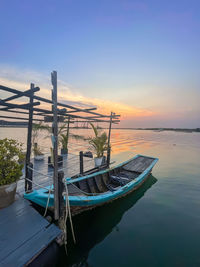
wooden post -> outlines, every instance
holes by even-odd
[[[80,173],[82,176],[83,172],[83,151],[81,151],[79,152],[80,164]]]
[[[32,131],[33,113],[33,103],[34,97],[33,99],[34,93],[32,89],[34,89],[34,85],[32,82],[30,85],[31,93],[30,91],[29,110],[28,128],[27,137],[27,146],[26,157],[25,172],[25,192],[29,191],[28,190],[28,181],[26,179],[27,177],[29,180],[29,171],[28,167],[30,163],[31,152],[32,138]]]
[[[111,113],[110,119],[109,130],[108,137],[107,152],[107,165],[109,168],[110,162],[110,155],[111,151],[110,142],[111,133],[112,121],[112,117],[114,113],[112,111]]]
[[[69,136],[69,130],[70,120],[70,116],[68,117],[67,130],[67,147],[68,149]]]
[[[63,213],[64,209],[64,200],[63,196],[64,188],[63,180],[64,176],[64,172],[63,171],[59,171],[58,174],[58,187],[59,203],[59,218],[61,218],[62,217],[64,212]]]
[[[32,191],[32,187],[33,173],[33,163],[30,162],[28,166],[27,165],[28,173],[28,178],[29,180],[27,182],[27,192],[31,192]],[[29,167],[31,168],[28,168]]]
[[[52,103],[53,103],[52,107],[53,115],[52,132],[52,136],[53,152],[53,159],[54,173],[53,177],[54,185],[54,216],[55,220],[58,220],[59,218],[59,199],[58,180],[58,131],[57,112],[57,72],[55,71],[54,70],[51,74],[51,81],[53,86],[52,93]]]

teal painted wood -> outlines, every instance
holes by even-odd
[[[0,210],[0,266],[23,266],[38,254],[42,251],[54,240],[61,234],[61,230],[54,225],[50,225],[50,223],[45,219],[32,207],[28,201],[21,197],[12,204],[12,205],[4,209]]]
[[[103,204],[109,201],[111,201],[120,197],[127,194],[130,190],[131,191],[141,183],[142,183],[149,174],[156,163],[157,163],[158,159],[156,158],[151,158],[154,159],[147,169],[143,172],[136,178],[125,185],[121,187],[117,190],[112,192],[110,191],[93,195],[73,195],[75,196],[70,195],[69,198],[70,206],[93,206]],[[25,194],[24,197],[34,202],[43,207],[46,207],[48,196],[48,192],[44,189],[40,189],[28,194]],[[110,171],[114,169],[122,166],[128,163],[132,160],[137,158],[141,156],[144,157],[149,158],[141,155],[137,155],[137,156],[110,169],[103,170],[86,176],[74,179],[68,178],[66,178],[68,184],[87,179],[93,178],[94,176],[102,174]],[[54,201],[53,194],[50,194],[49,201],[49,207],[52,207],[54,205]],[[48,189],[50,188],[49,186]]]

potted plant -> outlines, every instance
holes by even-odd
[[[68,154],[68,148],[69,132],[69,123],[68,121],[68,126],[65,122],[59,129],[58,132],[58,136],[59,146],[61,143],[61,155],[65,155]]]
[[[37,160],[43,160],[44,159],[44,155],[41,150],[37,143],[34,143],[33,151],[34,155],[34,159]]]
[[[14,202],[17,185],[17,182],[22,174],[23,162],[24,155],[22,152],[22,144],[17,142],[16,140],[10,139],[5,138],[0,140],[0,208],[3,208],[8,206]]]
[[[103,162],[101,161],[103,161],[104,151],[106,151],[108,147],[107,144],[107,134],[105,132],[101,133],[91,122],[90,125],[91,125],[95,135],[94,137],[90,137],[89,139],[89,143],[93,148],[96,154],[96,157],[94,159],[95,163],[95,167],[101,166]]]
[[[58,134],[59,146],[61,143],[61,153],[62,155],[67,154],[68,154],[68,147],[69,137],[77,140],[85,140],[84,136],[79,135],[75,134],[69,133],[69,119],[67,123],[68,124],[64,123],[59,129]]]
[[[43,160],[44,158],[44,154],[43,154],[41,149],[39,145],[38,144],[38,136],[40,131],[42,130],[46,130],[46,126],[45,126],[41,123],[37,124],[33,124],[32,133],[32,141],[33,147],[34,159],[37,160]]]
[[[60,141],[62,145],[61,150],[61,154],[68,154],[68,135],[62,134],[61,133]]]

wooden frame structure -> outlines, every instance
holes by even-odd
[[[112,124],[117,124],[120,122],[119,117],[121,116],[111,112],[111,115],[106,115],[96,112],[97,107],[85,108],[85,109],[62,103],[57,101],[57,72],[53,71],[51,74],[51,80],[53,88],[52,91],[52,99],[43,98],[35,94],[40,91],[40,88],[35,86],[32,82],[30,85],[30,89],[23,91],[18,90],[1,85],[0,86],[0,90],[9,93],[13,95],[4,99],[0,99],[0,111],[8,113],[20,114],[21,117],[4,115],[0,114],[0,118],[19,120],[28,122],[27,144],[26,151],[25,176],[25,191],[27,192],[31,191],[32,187],[32,183],[29,178],[31,177],[30,171],[31,173],[30,165],[32,164],[30,160],[31,159],[32,133],[33,122],[52,122],[52,136],[53,144],[54,166],[54,195],[55,207],[54,216],[57,221],[60,216],[59,212],[60,208],[59,199],[59,192],[58,177],[63,175],[58,175],[58,122],[65,118],[70,122],[70,118],[79,120],[79,122],[100,122],[109,124],[108,144],[107,157],[107,164],[109,167],[110,161],[110,142],[111,130]],[[22,98],[26,97],[29,102],[17,104],[12,102],[14,100],[18,100]],[[41,103],[50,104],[49,109],[39,107]],[[68,125],[69,128],[69,122]]]

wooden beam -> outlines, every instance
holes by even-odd
[[[0,99],[0,105],[8,107],[5,109],[6,108],[0,109],[0,110],[4,111],[8,111],[8,108],[12,108],[13,110],[13,108],[22,109],[29,109],[30,105],[30,103],[26,104],[15,104],[4,102],[5,101]],[[31,105],[34,106],[40,105],[40,102],[36,102]]]
[[[101,116],[94,116],[90,117],[85,117],[86,119],[90,119],[101,118]],[[111,118],[119,119],[120,115],[113,115],[113,117]],[[106,118],[108,118],[107,115]],[[110,119],[110,116],[109,117]],[[110,120],[109,119],[109,121],[110,121]]]
[[[79,123],[84,123],[97,122],[101,122],[110,123],[110,120],[94,120],[96,119],[92,120],[93,119],[89,120],[82,120],[84,121],[80,120],[81,121],[77,120],[79,121],[73,121]],[[121,120],[112,120],[112,124],[117,123],[121,122],[119,121]]]
[[[98,109],[96,107],[83,109],[77,108],[70,105],[65,104],[58,102],[57,105],[59,106],[69,108],[74,110],[71,112],[89,112],[89,113],[93,110],[94,110]],[[34,96],[34,99],[38,99],[37,100],[52,104],[52,101],[48,99],[42,97],[36,96]]]
[[[4,90],[3,87],[8,89],[13,91],[12,92],[13,94],[15,90],[16,91],[18,92],[15,92],[16,95],[9,97],[3,100],[6,102],[16,99],[20,97],[24,97],[23,96],[29,97],[31,92],[31,89],[24,91],[24,92],[9,88],[5,87],[1,85],[0,84],[0,89]],[[34,91],[34,93],[40,90],[40,88],[39,87],[35,87],[32,91]]]
[[[83,109],[71,106],[72,105],[69,105],[58,102],[57,105],[60,106],[72,109],[78,112],[88,113],[90,114],[97,115],[101,117],[107,118],[111,118],[110,117],[109,115],[105,115],[95,112],[94,112],[90,110],[94,108],[88,109]],[[34,99],[38,99],[37,100],[52,104],[52,101],[38,96],[34,96]],[[70,111],[66,112],[69,113],[70,113]],[[119,116],[121,115],[117,115],[115,116]]]
[[[22,118],[18,117],[8,116],[0,115],[1,118],[13,119],[18,120],[23,120],[27,121],[30,119],[28,118]],[[34,121],[40,121],[44,122],[45,121],[41,119],[37,119],[33,118]]]
[[[29,115],[29,112],[24,111],[14,110],[12,109],[11,111],[10,109],[6,110],[1,110],[0,108],[0,111],[8,112],[13,113],[24,114]],[[39,113],[33,113],[33,115],[38,116],[43,116],[41,117],[45,116]]]

